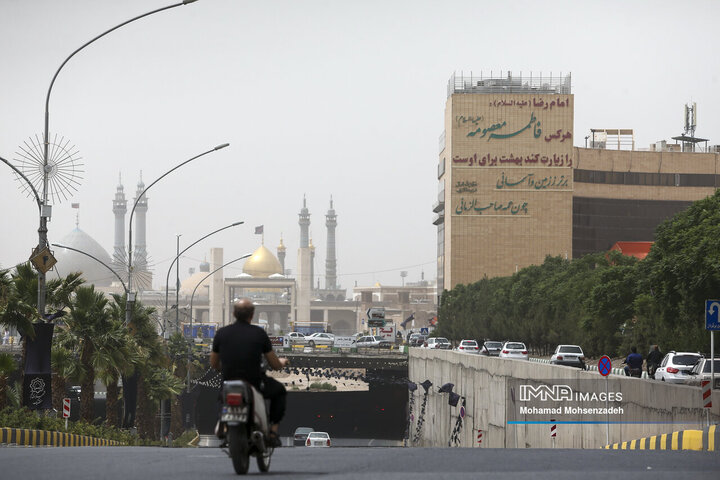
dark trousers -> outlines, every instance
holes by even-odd
[[[287,392],[283,384],[270,377],[264,377],[260,385],[253,385],[258,389],[265,399],[270,400],[270,406],[268,414],[269,423],[272,425],[280,422],[284,416],[286,409],[286,404]],[[223,403],[222,392],[218,396],[218,401],[217,416],[219,418]]]
[[[287,392],[283,384],[271,377],[266,377],[262,380],[260,391],[264,397],[270,401],[270,407],[268,415],[270,424],[275,424],[280,422],[284,416],[286,409]]]

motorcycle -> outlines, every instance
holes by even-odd
[[[653,379],[655,379],[655,374],[657,369],[659,365],[652,362],[648,364],[647,368],[648,378]]]
[[[624,367],[625,375],[628,376],[632,377],[641,378],[642,376],[642,369],[640,368],[632,368],[623,362],[626,366]]]
[[[269,469],[272,455],[274,449],[268,440],[269,430],[269,425],[266,402],[261,393],[247,382],[240,380],[223,381],[222,396],[223,403],[220,418],[219,431],[224,431],[227,445],[225,451],[232,460],[233,466],[236,474],[242,475],[247,473],[251,456],[256,457],[259,470],[266,473]]]

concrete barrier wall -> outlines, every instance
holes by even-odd
[[[502,359],[444,351],[412,348],[409,355],[409,379],[418,384],[429,379],[433,384],[427,397],[426,410],[419,433],[418,426],[424,391],[420,386],[414,393],[413,419],[410,423],[409,437],[411,446],[448,446],[459,415],[460,405],[453,407],[448,404],[448,394],[438,393],[438,387],[446,383],[454,383],[454,392],[465,397],[466,415],[459,433],[457,447],[553,448],[549,424],[508,425],[508,421],[523,419],[506,418],[506,402],[510,402],[508,381],[515,379],[526,380],[559,380],[572,388],[581,380],[597,380],[600,389],[605,390],[605,380],[596,372],[583,371],[579,369],[518,360]],[[609,391],[622,391],[626,418],[649,419],[665,423],[609,424],[599,424],[558,424],[555,448],[600,448],[610,444],[688,429],[697,429],[705,426],[706,412],[701,406],[700,388],[612,375],[608,379]],[[718,423],[720,417],[720,396],[715,392],[713,407],[710,411],[710,423]],[[478,428],[483,430],[482,445],[477,444]]]
[[[0,444],[7,444],[27,446],[47,446],[64,447],[87,446],[119,446],[121,445],[118,441],[97,438],[84,435],[71,434],[62,432],[27,429],[21,429],[4,427],[0,429]]]

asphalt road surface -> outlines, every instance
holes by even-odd
[[[563,450],[541,449],[373,448],[285,448],[275,450],[269,474],[260,474],[253,458],[248,475],[256,478],[260,476],[282,479],[360,479],[367,480],[414,479],[537,479],[600,479],[623,480],[654,479],[695,480],[720,478],[720,454],[715,452],[666,451]],[[0,479],[142,480],[147,479],[205,480],[236,478],[230,460],[221,450],[208,448],[102,447],[48,448],[0,447]]]

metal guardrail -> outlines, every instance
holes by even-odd
[[[532,357],[530,357],[529,360],[530,361],[538,363],[551,364],[551,360],[547,359]],[[611,368],[611,374],[621,376],[625,376],[624,368]],[[586,371],[598,371],[597,365],[586,364]],[[641,378],[645,379],[649,378],[646,371],[643,371]]]

